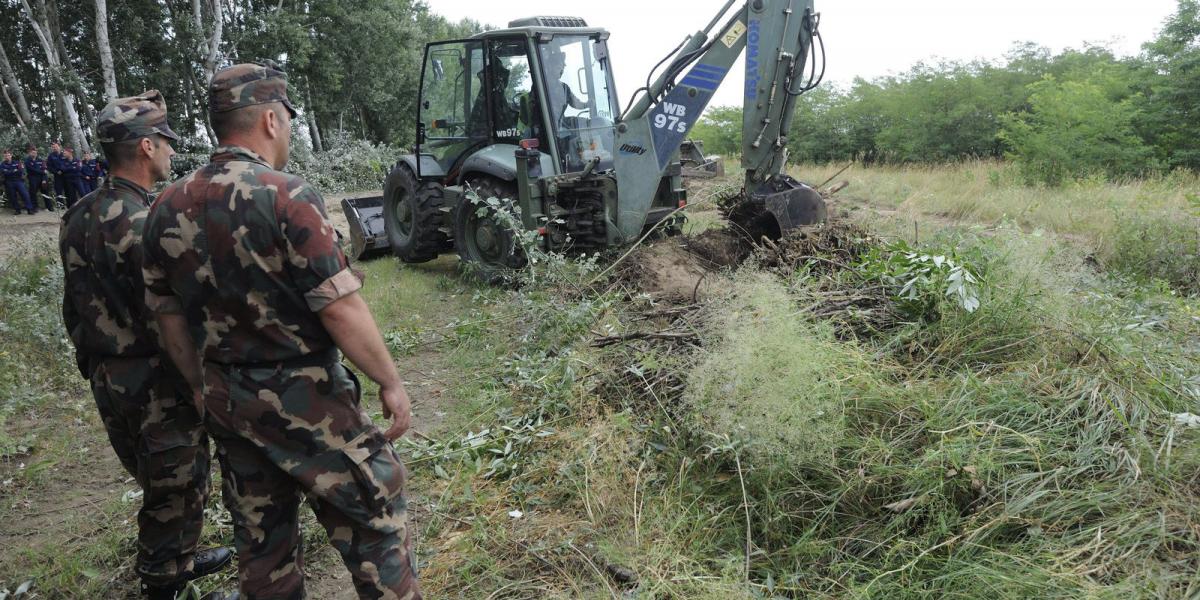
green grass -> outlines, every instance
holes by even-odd
[[[983,274],[980,310],[941,310],[935,320],[906,323],[864,338],[838,341],[824,322],[804,312],[817,293],[812,278],[740,273],[732,296],[715,301],[700,333],[701,348],[687,357],[636,345],[601,351],[587,347],[593,331],[632,331],[665,326],[636,319],[646,307],[638,300],[606,306],[589,327],[566,327],[548,317],[568,302],[597,302],[597,296],[559,298],[532,289],[512,294],[521,335],[511,352],[581,365],[572,377],[553,369],[528,373],[537,386],[501,367],[492,372],[517,384],[491,393],[496,405],[518,411],[543,406],[552,389],[567,418],[555,422],[555,434],[526,449],[510,477],[483,478],[460,456],[451,456],[434,482],[443,515],[428,532],[436,549],[425,577],[430,590],[481,598],[501,588],[513,597],[612,597],[620,586],[595,572],[610,561],[638,571],[639,598],[859,597],[863,598],[1192,597],[1200,587],[1196,558],[1200,543],[1194,469],[1200,457],[1198,431],[1174,424],[1171,414],[1195,411],[1200,399],[1194,372],[1194,342],[1200,335],[1200,301],[1141,268],[1097,268],[1087,257],[1128,222],[1065,218],[1068,210],[1037,208],[1065,200],[1083,208],[1083,190],[1005,189],[1005,182],[963,187],[975,171],[1003,166],[977,165],[913,172],[871,172],[862,195],[919,182],[927,191],[904,209],[940,219],[919,233],[922,248],[955,248]],[[1158,180],[1092,190],[1112,203],[1089,210],[1186,211],[1186,192]],[[1022,212],[997,207],[944,211],[973,193],[1015,208],[1025,194],[1042,196]],[[654,374],[680,370],[687,388],[675,395]],[[1167,200],[1140,207],[1139,193]],[[871,204],[888,208],[887,194]]]
[[[387,258],[359,265],[369,275],[364,293],[397,357],[416,377],[436,379],[446,386],[441,427],[405,444],[417,510],[423,587],[428,597],[613,598],[627,591],[608,574],[609,563],[634,570],[638,598],[1190,598],[1200,590],[1200,487],[1200,430],[1175,423],[1173,414],[1200,413],[1195,347],[1200,335],[1200,301],[1189,286],[1187,219],[1194,217],[1194,177],[1046,190],[1018,185],[1005,165],[982,163],[957,167],[851,170],[842,206],[889,239],[904,239],[933,254],[951,248],[981,274],[980,309],[969,313],[941,300],[930,316],[850,336],[808,309],[839,285],[870,286],[849,273],[837,281],[817,269],[788,273],[744,270],[716,289],[733,290],[686,317],[645,316],[668,307],[627,290],[558,274],[517,289],[483,288],[459,276],[453,258],[408,267]],[[48,305],[42,317],[23,320],[15,309],[4,318],[5,364],[32,383],[4,383],[3,432],[13,441],[33,422],[32,456],[5,458],[5,475],[18,483],[0,491],[3,506],[38,496],[54,483],[55,467],[86,464],[67,436],[48,437],[55,419],[80,419],[75,428],[100,430],[52,335],[56,292],[35,260],[0,278],[4,306]],[[52,544],[28,544],[0,558],[0,589],[34,576],[47,597],[96,596],[116,573],[115,590],[129,587],[133,508],[110,497],[95,510],[56,525]],[[636,342],[600,349],[590,346],[597,335],[666,329],[693,331],[696,345]],[[718,193],[708,182],[691,196],[698,208],[692,232],[719,225],[716,213],[697,200]],[[324,551],[313,555],[320,569],[340,570],[334,554]],[[835,168],[798,168],[803,177],[820,182]],[[228,535],[218,511],[211,535]],[[378,416],[373,389],[363,405]],[[311,527],[313,548],[322,548],[319,528]]]

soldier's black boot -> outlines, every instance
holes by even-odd
[[[170,586],[150,586],[143,583],[142,588],[142,594],[144,599],[151,600],[176,600],[178,594],[183,591],[185,586],[181,584]],[[239,592],[214,591],[204,595],[200,600],[241,600],[241,596]]]
[[[232,592],[215,591],[207,594],[202,597],[201,600],[241,600],[242,598],[239,592],[236,591]]]
[[[180,591],[184,589],[184,584],[180,583],[168,585],[152,585],[142,582],[141,587],[142,598],[149,600],[174,600]]]
[[[235,554],[234,548],[226,547],[219,547],[199,550],[195,553],[193,570],[185,579],[192,580],[218,572],[231,564]]]

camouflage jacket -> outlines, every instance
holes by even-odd
[[[218,147],[209,164],[168,186],[151,208],[146,227],[147,244],[145,269],[146,303],[154,312],[185,314],[192,337],[207,361],[229,364],[281,362],[332,349],[334,345],[316,313],[334,301],[361,289],[361,282],[348,265],[317,189],[302,178],[273,170],[264,159],[243,147]]]
[[[64,323],[82,364],[86,364],[86,357],[147,357],[159,354],[157,333],[144,303],[142,232],[150,201],[149,193],[137,184],[121,178],[112,178],[95,193],[78,202],[65,213],[61,227],[59,244],[65,279],[63,306]]]

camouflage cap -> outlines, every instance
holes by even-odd
[[[294,120],[297,114],[287,95],[287,75],[272,62],[266,61],[262,63],[243,63],[220,70],[213,77],[209,86],[210,103],[209,110],[211,114],[226,112],[245,107],[274,102],[283,102]]]
[[[156,90],[148,90],[137,96],[116,99],[104,107],[99,114],[97,127],[98,141],[102,143],[112,143],[133,140],[157,134],[173,140],[181,139],[170,128],[167,121],[167,107],[161,93]]]

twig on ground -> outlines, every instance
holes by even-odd
[[[745,558],[744,579],[748,582],[750,578],[751,554],[752,539],[751,536],[751,520],[749,511],[748,498],[746,490],[740,458],[740,451],[734,453],[743,500],[743,507],[745,515],[746,525],[745,552]]]
[[[687,340],[697,338],[696,334],[691,332],[680,332],[665,331],[661,332],[634,332],[613,336],[607,336],[594,339],[591,345],[597,348],[602,348],[628,341],[653,339],[654,340]]]

